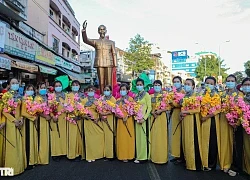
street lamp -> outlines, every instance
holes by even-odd
[[[205,77],[206,77],[206,69],[207,63],[207,59],[205,57]],[[200,45],[204,48],[203,49],[202,51],[205,51],[205,49],[203,45],[197,42],[194,44],[198,45]],[[204,78],[204,79],[205,79],[205,78]]]
[[[225,43],[229,43],[230,41],[231,40],[226,40],[228,41],[225,41],[219,44],[219,76],[221,76],[221,62],[220,59],[221,61],[220,53],[221,45]]]

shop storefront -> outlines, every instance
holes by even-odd
[[[39,65],[39,69],[41,74],[39,75],[41,75],[40,78],[42,77],[41,81],[49,82],[49,85],[53,84],[51,83],[54,82],[56,75],[57,77],[57,73],[58,71],[56,69],[49,67],[41,65]]]
[[[0,84],[2,84],[2,83],[7,81],[9,78],[9,76],[11,68],[11,58],[8,56],[4,54],[0,54]]]
[[[51,83],[54,82],[55,78],[61,75],[68,74],[72,79],[76,79],[83,83],[84,83],[84,78],[81,72],[81,64],[77,61],[72,60],[72,62],[69,62],[62,58],[58,56],[53,52],[47,49],[43,46],[36,42],[17,32],[5,27],[4,25],[0,23],[0,27],[4,29],[3,33],[0,36],[0,81],[9,79],[9,77],[16,77],[21,82],[25,82],[25,84],[30,84],[30,83],[35,85],[39,82],[43,81]]]
[[[84,74],[81,74],[75,73],[71,71],[64,69],[62,70],[69,76],[71,80],[77,80],[81,83],[85,83],[85,78]]]
[[[17,77],[20,82],[25,82],[25,84],[31,84],[36,85],[37,81],[37,76],[39,72],[38,70],[38,66],[34,65],[35,64],[30,63],[20,60],[14,59],[12,58],[11,62],[12,72],[15,72],[15,77]]]

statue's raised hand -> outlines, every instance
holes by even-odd
[[[84,31],[85,29],[86,31],[87,25],[87,20],[85,20],[82,26]]]

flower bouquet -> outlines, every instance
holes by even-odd
[[[156,103],[155,110],[162,110],[166,109],[167,105],[167,95],[166,93],[162,94],[162,97],[160,93],[156,98],[157,99],[161,98],[161,101],[157,101]]]
[[[29,115],[34,116],[35,116],[43,112],[43,109],[39,103],[35,101],[34,100],[32,96],[25,96],[24,98],[24,102],[26,106],[26,110]]]
[[[233,126],[234,127],[239,126],[240,124],[240,120],[239,120],[242,115],[243,111],[241,109],[238,105],[237,101],[236,101],[234,96],[230,96],[229,99],[229,110],[226,114],[226,118],[227,118],[229,125]],[[239,101],[241,100],[239,99],[238,99]]]
[[[136,121],[137,121],[139,124],[142,119],[143,121],[143,112],[142,114],[143,107],[140,103],[139,105],[139,102],[135,102],[126,100],[124,101],[125,103],[123,106],[126,113],[130,116],[134,116]]]
[[[16,110],[18,106],[21,102],[21,100],[20,99],[16,100],[15,101],[14,96],[12,92],[7,92],[3,94],[2,99],[2,106],[3,112],[11,114],[14,118],[16,114]],[[21,129],[21,127],[20,126],[16,126],[16,127],[18,130],[21,136],[22,136]],[[21,120],[18,121],[23,121],[21,116]]]
[[[38,96],[36,100],[37,101],[37,105],[38,103],[41,109],[42,109],[42,113],[45,115],[49,115],[50,114],[50,110],[48,106],[47,102],[44,102],[42,97]]]
[[[240,117],[240,121],[244,129],[249,136],[250,134],[250,105],[245,102],[243,98],[239,98],[238,101],[238,105],[239,107],[242,111],[242,116]]]
[[[114,134],[114,132],[111,127],[108,121],[106,120],[107,118],[106,114],[113,113],[118,116],[121,117],[123,117],[123,114],[121,110],[118,105],[117,105],[111,101],[109,100],[104,100],[104,98],[102,97],[98,99],[97,99],[94,103],[96,107],[97,112],[101,114],[104,119],[102,119],[105,124],[106,122],[106,124],[110,131]]]
[[[76,102],[75,107],[77,111],[75,111],[76,116],[84,117],[88,116],[92,119],[94,119],[93,115],[92,114],[88,109],[84,107],[84,105],[79,102]]]
[[[231,96],[228,95],[223,96],[225,97],[222,97],[221,103],[222,101],[221,106],[221,112],[226,114],[227,113],[230,111],[229,101],[229,97]]]
[[[124,117],[124,115],[122,111],[118,105],[109,100],[106,101],[106,102],[108,106],[107,106],[109,110],[110,111],[116,115],[120,117]]]
[[[206,116],[214,114],[216,111],[221,109],[221,99],[219,94],[215,93],[214,96],[211,96],[211,90],[209,89],[208,88],[205,94],[202,98],[201,105],[201,115],[202,117],[206,117]]]
[[[14,116],[15,116],[16,112],[16,109],[21,102],[18,98],[18,100],[16,100],[13,98],[13,94],[11,92],[7,92],[3,94],[2,99],[3,112],[8,113],[9,113]]]
[[[221,112],[225,113],[226,117],[228,121],[229,125],[233,126],[234,128],[240,125],[240,119],[243,115],[243,112],[241,107],[246,105],[242,97],[237,97],[237,93],[233,93],[232,96],[226,95],[226,96],[222,98]]]
[[[59,118],[57,117],[60,116],[62,113],[62,111],[58,111],[59,102],[57,102],[56,95],[55,93],[49,93],[48,96],[48,105],[50,113],[52,113],[55,118]]]
[[[69,98],[67,102],[65,102],[63,106],[64,106],[64,112],[67,114],[66,119],[68,121],[73,124],[77,124],[75,118],[80,116],[83,117],[87,115],[91,115],[92,116],[90,112],[91,111],[89,111],[79,102],[80,98],[78,94],[77,93],[73,96],[75,97],[72,99]]]
[[[77,117],[78,113],[77,109],[76,108],[76,104],[79,100],[80,99],[77,93],[75,94],[73,99],[68,98],[68,101],[64,103],[64,111],[66,114],[66,120],[70,122],[71,123],[76,125],[77,124],[75,118]]]
[[[177,91],[176,87],[173,87],[173,97],[172,102],[175,102],[173,103],[179,104],[182,99],[184,98],[185,94],[177,92]]]
[[[58,119],[58,117],[62,114],[63,110],[59,111],[58,110],[59,104],[61,104],[57,101],[56,96],[56,94],[54,93],[49,93],[48,96],[48,107],[49,111],[54,117],[54,118]],[[60,131],[58,123],[58,121],[56,121],[57,133],[58,131],[59,139],[60,137]]]
[[[100,99],[97,99],[94,103],[96,107],[97,112],[102,115],[102,116],[106,118],[107,116],[105,115],[109,113],[112,112],[113,108],[109,107],[109,106],[106,101],[102,98],[98,98]]]
[[[197,109],[200,105],[200,103],[199,103],[202,99],[202,97],[200,96],[192,96],[190,97],[184,97],[183,100],[181,110],[183,111],[187,111]]]
[[[249,136],[250,134],[250,111],[245,112],[244,114],[240,119],[242,125],[245,131]]]

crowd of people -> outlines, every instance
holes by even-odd
[[[0,132],[0,167],[13,167],[15,176],[38,165],[47,165],[52,160],[58,162],[65,157],[71,161],[78,162],[85,160],[90,163],[100,159],[112,160],[116,158],[124,163],[132,160],[137,164],[149,162],[165,165],[169,160],[169,150],[172,157],[170,161],[176,164],[185,164],[186,170],[209,171],[219,166],[222,171],[232,176],[242,173],[250,174],[250,117],[242,123],[242,118],[248,110],[250,102],[250,78],[244,78],[240,91],[236,87],[236,79],[235,75],[229,75],[226,80],[226,90],[222,91],[216,90],[216,78],[207,76],[201,91],[195,91],[195,83],[193,79],[187,79],[183,82],[180,76],[172,78],[173,90],[165,91],[160,80],[155,80],[150,93],[144,90],[144,80],[139,78],[136,81],[137,94],[130,93],[130,87],[126,84],[119,84],[119,96],[113,94],[111,85],[106,85],[101,96],[97,97],[93,86],[87,87],[86,92],[82,92],[78,81],[74,80],[71,85],[71,92],[64,92],[61,81],[55,81],[53,85],[53,91],[48,91],[45,83],[41,82],[35,87],[31,85],[27,85],[22,96],[19,91],[19,83],[17,79],[13,78],[9,80],[1,97]],[[233,124],[231,114],[233,104],[243,111],[235,119]],[[141,111],[133,114],[128,107],[133,104],[140,105]],[[116,107],[111,109],[105,111],[105,107]],[[47,106],[47,111],[41,104]]]

